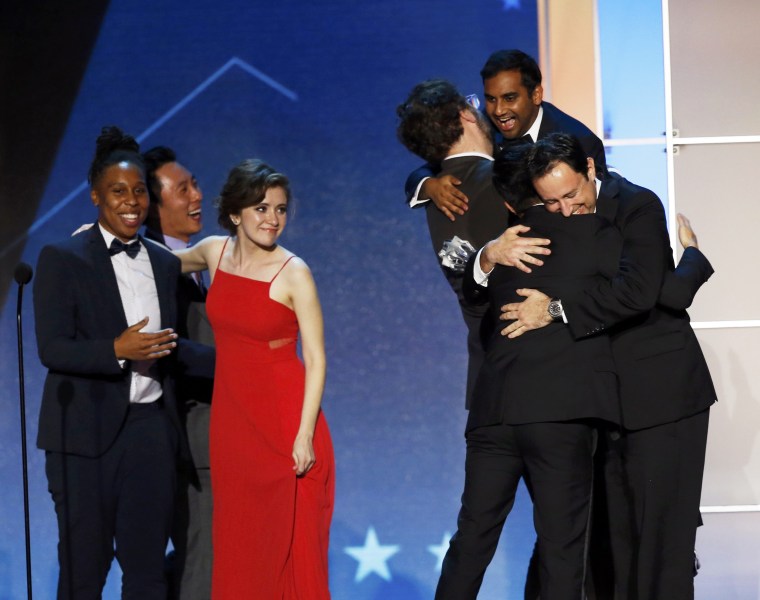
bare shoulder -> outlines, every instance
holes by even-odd
[[[313,277],[310,268],[304,260],[296,255],[286,250],[288,256],[286,264],[282,271],[282,276],[290,283],[296,285],[309,284],[313,285]]]
[[[229,238],[228,236],[220,235],[212,235],[204,238],[195,244],[196,247],[202,247],[208,249],[214,249],[223,246],[224,244]]]

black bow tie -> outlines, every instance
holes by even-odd
[[[109,255],[112,256],[116,255],[123,251],[131,258],[134,259],[138,255],[140,248],[140,244],[138,240],[126,244],[116,238],[114,238],[111,243],[109,249]]]

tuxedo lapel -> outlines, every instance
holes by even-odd
[[[111,259],[103,237],[97,223],[87,232],[80,235],[89,235],[86,246],[89,259],[91,263],[95,277],[92,288],[92,293],[97,295],[107,310],[102,313],[119,317],[118,331],[124,331],[128,325],[121,298],[116,277]]]
[[[538,140],[543,138],[550,133],[557,131],[557,128],[555,123],[551,116],[550,111],[547,107],[547,103],[543,101],[542,105],[543,109],[543,114],[540,127],[538,133]]]

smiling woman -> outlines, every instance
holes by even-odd
[[[314,282],[307,264],[277,243],[286,224],[290,190],[287,178],[259,160],[248,159],[233,167],[217,201],[220,225],[230,232],[231,237],[208,237],[189,250],[178,251],[185,271],[209,268],[212,282],[207,299],[208,314],[215,336],[217,356],[210,434],[213,505],[213,560],[212,596],[219,600],[251,597],[328,599],[328,544],[334,492],[334,462],[331,438],[320,408],[326,371],[322,313]],[[300,332],[303,364],[295,352]]]
[[[115,556],[121,566],[123,597],[167,598],[167,587],[164,575],[164,554],[173,517],[177,457],[180,452],[180,420],[176,410],[174,378],[180,374],[210,377],[211,352],[177,339],[177,285],[181,277],[178,261],[168,252],[140,239],[137,232],[147,215],[148,200],[143,161],[135,139],[114,127],[103,128],[89,174],[92,201],[99,213],[96,226],[43,248],[39,256],[34,291],[35,325],[40,362],[48,369],[41,403],[37,443],[45,452],[45,471],[58,522],[59,598],[99,597]]]
[[[97,141],[96,155],[87,178],[91,186],[91,200],[98,209],[98,221],[105,229],[123,242],[133,239],[146,218],[148,205],[148,195],[145,179],[145,170],[137,142],[130,136],[126,136],[116,127],[106,127]]]

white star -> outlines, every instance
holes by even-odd
[[[449,546],[449,541],[452,537],[450,532],[446,531],[443,536],[441,543],[438,545],[428,545],[427,550],[435,556],[436,556],[437,560],[435,567],[436,571],[440,572],[442,567],[442,563]]]
[[[401,550],[399,545],[380,545],[375,530],[371,525],[368,529],[364,544],[363,546],[351,547],[346,547],[344,551],[359,562],[355,578],[355,582],[360,582],[370,574],[374,572],[386,581],[391,581],[391,575],[386,563],[389,558]]]
[[[520,0],[503,0],[503,7],[505,11],[512,9],[518,10],[521,8],[520,5]]]

